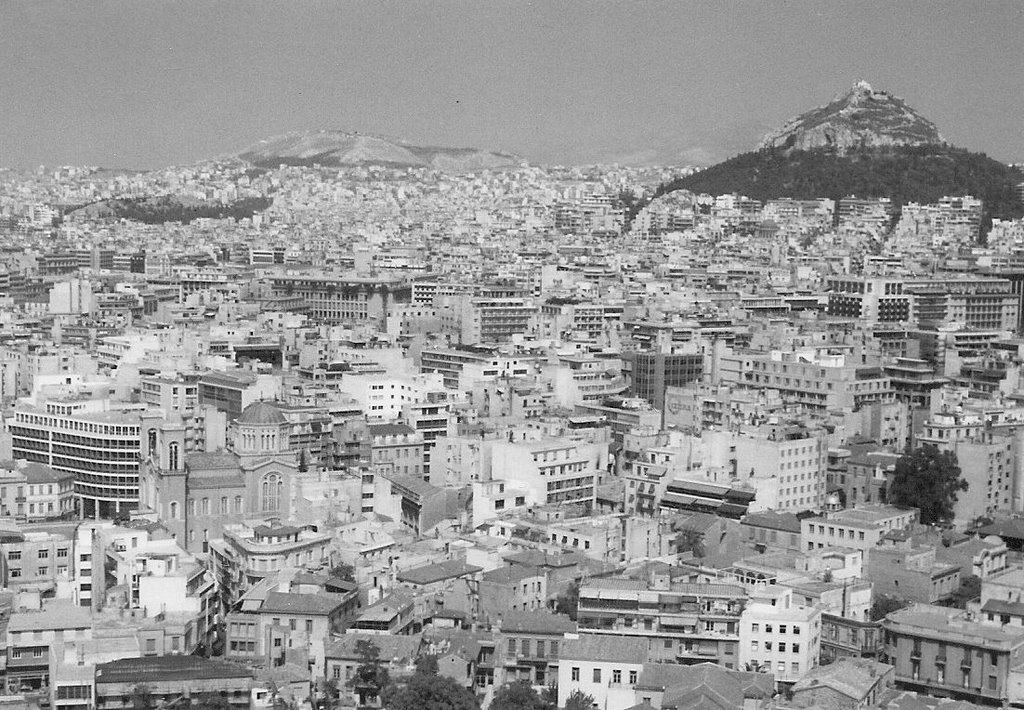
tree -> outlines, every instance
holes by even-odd
[[[568,615],[571,620],[575,621],[577,617],[579,598],[580,585],[578,580],[574,580],[568,586],[564,592],[556,597],[555,604],[555,612]]]
[[[432,675],[417,671],[405,684],[389,686],[382,694],[382,706],[388,710],[479,710],[479,704],[475,695],[471,690],[460,685],[451,677],[440,675]]]
[[[132,710],[151,710],[157,706],[149,687],[143,684],[138,684],[133,687],[131,693],[131,706]]]
[[[921,522],[925,524],[943,523],[952,519],[959,492],[968,490],[968,483],[962,477],[955,453],[951,451],[940,451],[934,444],[926,444],[902,456],[897,461],[891,485],[888,491],[889,502],[899,505],[915,507],[920,510]]]
[[[694,558],[701,558],[705,555],[704,533],[692,527],[684,527],[679,532],[675,539],[675,543],[678,553],[692,552]]]
[[[958,589],[951,598],[950,603],[954,606],[961,609],[966,607],[967,602],[977,598],[981,595],[981,580],[975,575],[971,574],[962,578]]]
[[[344,581],[354,582],[354,568],[352,565],[345,563],[340,563],[329,570],[330,576],[336,577]]]
[[[897,597],[882,594],[875,598],[870,611],[870,616],[872,621],[879,621],[885,618],[889,614],[907,606],[908,602]]]
[[[567,697],[564,710],[591,710],[595,701],[593,696],[584,693],[580,690],[576,689]]]
[[[523,680],[503,685],[495,694],[490,706],[490,710],[548,710],[548,705],[534,689],[528,681]]]
[[[437,656],[433,654],[425,654],[417,658],[415,662],[415,672],[430,676],[437,676],[439,673],[439,669]]]
[[[356,651],[360,659],[360,663],[352,677],[347,683],[358,695],[360,705],[366,705],[368,701],[375,699],[380,696],[382,690],[389,685],[389,673],[380,660],[380,648],[370,641],[361,638],[356,645]]]

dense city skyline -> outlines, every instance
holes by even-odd
[[[1019,3],[948,5],[860,3],[845,7],[808,2],[778,5],[564,3],[552,5],[432,3],[419,5],[336,3],[186,5],[178,2],[130,8],[111,2],[76,6],[43,2],[0,9],[0,24],[13,29],[0,48],[0,164],[8,168],[70,163],[148,169],[235,153],[258,139],[293,130],[343,129],[379,134],[418,143],[512,151],[536,163],[710,163],[754,147],[766,131],[809,106],[821,104],[860,78],[903,97],[933,119],[949,142],[1007,161],[1024,160],[1024,130],[1018,118],[1024,108],[1020,46],[1013,35],[1024,17]]]

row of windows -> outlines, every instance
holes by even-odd
[[[22,559],[22,550],[12,550],[8,552],[8,561],[17,561]],[[37,552],[37,559],[49,559],[49,549],[39,549]],[[56,557],[61,558],[68,558],[68,548],[58,548],[56,551]]]
[[[611,684],[622,684],[622,669],[612,669],[611,674]],[[591,676],[593,683],[602,683],[602,668],[593,668]],[[571,680],[576,682],[580,681],[581,671],[580,667],[574,666],[571,669]],[[631,669],[628,673],[628,684],[635,685],[638,679],[638,671]]]

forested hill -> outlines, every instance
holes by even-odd
[[[909,202],[932,203],[944,196],[972,195],[985,201],[985,227],[995,218],[1012,218],[1024,215],[1017,185],[1024,181],[1024,173],[985,155],[945,145],[921,145],[855,149],[842,154],[827,149],[801,150],[769,148],[742,154],[691,175],[674,180],[658,188],[656,196],[679,190],[715,195],[736,193],[760,200],[783,197],[810,199],[821,197],[837,199],[850,195],[861,197],[890,197],[900,206]]]

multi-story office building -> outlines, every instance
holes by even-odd
[[[730,367],[723,366],[722,380],[749,387],[775,389],[779,391],[785,403],[804,407],[810,411],[822,413],[833,410],[857,410],[866,403],[895,401],[895,394],[889,379],[880,368],[857,364],[846,354],[830,354],[822,350],[812,349],[792,352],[774,351],[767,353],[739,353],[729,356]]]
[[[675,581],[654,585],[645,581],[607,578],[590,580],[581,585],[577,621],[580,633],[641,638],[649,644],[651,660],[691,664],[710,661],[731,668],[739,668],[740,616],[747,599],[745,588],[737,585],[696,583]]]
[[[351,322],[365,322],[383,326],[391,303],[406,303],[411,301],[411,288],[404,275],[367,277],[320,274],[286,275],[281,274],[270,277],[270,294],[276,298],[299,296],[305,300],[305,312],[313,319],[331,324]]]
[[[257,401],[274,399],[280,392],[280,384],[278,378],[270,375],[261,375],[239,370],[226,372],[212,371],[204,373],[198,383],[198,405],[203,406],[210,406],[226,413],[229,420],[237,418],[246,407]]]
[[[699,380],[703,374],[704,357],[701,353],[671,352],[658,351],[651,352],[632,352],[624,356],[625,371],[630,383],[630,395],[648,400],[657,410],[664,411],[666,388],[681,386]]]
[[[829,315],[845,318],[860,319],[869,323],[886,322],[906,322],[914,319],[914,299],[904,291],[904,279],[877,277],[855,277],[846,276],[830,279],[827,285],[829,294],[828,311]]]
[[[12,448],[15,458],[36,462],[73,475],[75,494],[80,501],[82,516],[94,518],[109,518],[137,507],[139,492],[138,474],[141,451],[139,405],[126,405],[117,410],[117,403],[106,399],[75,399],[66,401],[51,401],[40,407],[24,404],[17,406],[11,426]]]
[[[915,318],[921,326],[937,326],[949,324],[960,324],[972,329],[981,330],[1015,331],[1019,318],[1019,299],[1014,295],[1012,283],[1006,279],[977,276],[963,276],[952,278],[947,275],[936,279],[909,279],[904,282],[904,291],[914,299]]]

